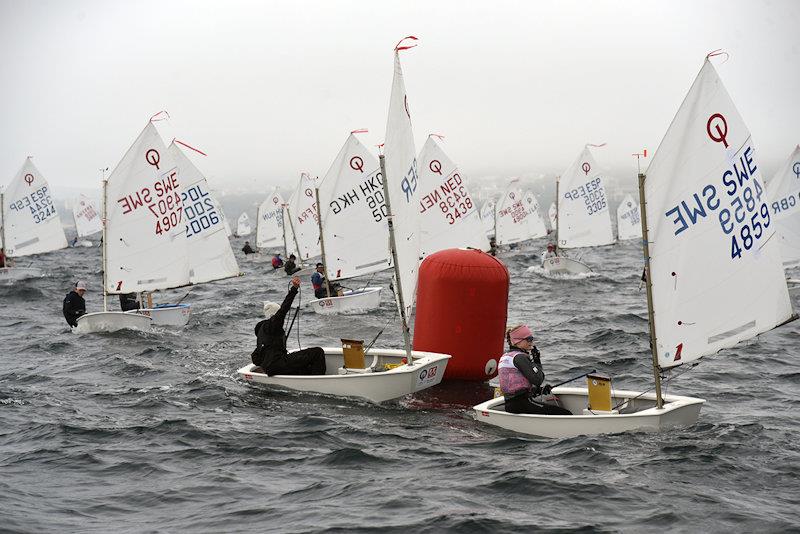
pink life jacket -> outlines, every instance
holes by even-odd
[[[499,372],[500,387],[502,392],[505,396],[513,396],[523,391],[527,391],[531,389],[532,385],[528,380],[516,367],[513,362],[514,357],[519,354],[525,355],[524,351],[516,350],[512,350],[507,352],[500,358],[498,366]]]

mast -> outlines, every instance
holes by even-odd
[[[559,191],[560,177],[557,177],[556,186],[556,199],[555,234],[555,252],[558,257],[559,236],[559,232],[558,231],[560,223],[559,210]]]
[[[0,241],[2,242],[2,246],[4,254],[6,253],[7,245],[5,234],[4,209],[4,193],[0,191]],[[6,254],[6,258],[8,257]]]
[[[496,243],[498,243],[497,228],[497,204],[500,202],[495,202],[493,205],[493,219],[494,231],[495,247],[500,246]]]
[[[102,220],[103,224],[102,231],[102,269],[103,291],[103,306],[104,312],[108,312],[107,303],[107,233],[107,181],[105,178],[103,172],[103,197]]]
[[[319,192],[318,187],[315,186],[315,199],[317,207],[317,214],[321,254],[321,261],[323,265],[323,272],[325,279],[325,288],[327,297],[331,297],[330,290],[330,285],[328,275],[323,234],[322,229],[322,222],[319,198]]]
[[[286,220],[289,218],[284,215],[287,213],[287,204],[282,204],[281,216],[282,228],[283,232],[282,233],[284,249],[284,255],[287,262],[289,254],[286,240],[285,229]]]
[[[663,401],[661,388],[660,369],[658,361],[658,352],[656,340],[656,332],[654,320],[653,295],[652,292],[652,279],[650,271],[650,262],[648,232],[646,203],[644,191],[644,184],[646,176],[640,173],[638,176],[641,220],[643,239],[643,251],[645,263],[645,270],[647,301],[648,311],[649,333],[652,358],[653,371],[656,394],[656,407],[659,409],[663,408]]]
[[[407,362],[410,366],[413,362],[411,352],[410,332],[406,315],[401,283],[400,268],[398,262],[392,213],[389,195],[387,179],[385,168],[385,155],[379,155],[380,167],[383,178],[383,188],[385,203],[387,210],[387,218],[389,234],[389,243],[393,261],[395,274],[396,293],[400,310]]]
[[[305,265],[304,264],[298,241],[297,240],[297,236],[295,232],[293,227],[291,214],[288,204],[286,208],[287,217],[294,241],[295,246],[298,251],[299,258],[301,265]],[[284,241],[285,239],[285,233],[284,235]],[[288,250],[287,253],[288,255]]]

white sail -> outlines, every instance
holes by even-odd
[[[251,231],[251,227],[249,217],[245,211],[239,217],[237,221],[237,236],[246,236],[250,235]]]
[[[95,203],[85,195],[81,194],[75,201],[72,209],[78,237],[85,237],[102,231],[102,225],[100,212]]]
[[[3,246],[7,255],[18,257],[47,252],[67,247],[67,243],[48,183],[28,157],[22,167],[3,192],[3,219],[5,242]]]
[[[167,150],[180,170],[181,182],[181,195],[187,240],[190,274],[190,281],[194,284],[238,276],[239,268],[226,234],[222,218],[205,177],[173,140]]]
[[[629,193],[624,198],[618,208],[617,213],[617,232],[619,240],[625,240],[638,238],[642,238],[642,231],[639,207]]]
[[[408,103],[399,56],[399,52],[395,49],[393,83],[391,93],[384,149],[385,157],[386,184],[392,213],[397,263],[396,269],[399,274],[406,319],[410,318],[415,299],[419,265],[420,241],[420,218],[419,209],[420,191],[415,147]]]
[[[106,289],[111,294],[158,290],[183,286],[190,283],[185,214],[181,194],[181,179],[179,170],[152,122],[148,123],[107,180],[105,199],[107,216],[105,242],[107,262]]]
[[[542,237],[547,235],[547,230],[540,208],[538,201],[533,193],[529,191],[525,191],[523,195],[523,205],[525,206],[528,213],[528,226],[530,238],[535,238]]]
[[[468,189],[466,181],[455,164],[445,153],[433,136],[429,136],[418,157],[421,238],[420,249],[422,257],[447,248],[469,247],[488,251],[489,244],[482,227],[479,209]]]
[[[258,248],[271,249],[282,248],[284,244],[283,211],[284,200],[276,188],[262,203],[258,209],[258,218],[256,232],[256,243]]]
[[[511,181],[498,201],[496,212],[496,244],[501,245],[513,244],[533,238],[535,234],[536,225],[529,209],[524,201],[524,195],[519,186],[519,178]]]
[[[222,208],[221,203],[214,198],[215,206],[222,220],[223,225],[225,229],[226,234],[227,238],[232,236],[232,232],[229,222],[228,224],[228,219],[224,212]]]
[[[644,186],[650,248],[650,271],[659,365],[664,368],[690,362],[771,329],[791,318],[792,311],[780,256],[780,243],[775,234],[778,226],[769,209],[768,199],[751,135],[711,63],[706,60],[667,132],[649,167]]]
[[[492,200],[488,200],[483,205],[481,209],[481,217],[484,233],[487,237],[493,237],[495,233],[495,202]]]
[[[581,153],[560,178],[559,183],[558,230],[559,248],[574,248],[606,245],[614,243],[609,209],[603,181],[603,175],[588,148],[584,147]]]
[[[800,264],[800,145],[798,145],[787,160],[781,167],[772,180],[768,182],[767,188],[772,214],[776,221],[778,235],[780,239],[782,260],[785,266],[795,266]]]
[[[388,246],[388,228],[383,190],[383,181],[378,161],[360,141],[351,133],[326,174],[318,186],[326,267],[329,279],[335,280],[373,273],[390,267],[390,252]]]
[[[306,173],[302,173],[297,186],[288,203],[289,213],[291,218],[290,227],[287,231],[288,234],[294,233],[294,238],[286,241],[290,252],[294,252],[299,260],[307,260],[321,254],[319,242],[319,228],[317,218],[317,209],[314,191],[315,187],[314,180]]]
[[[557,209],[556,204],[554,201],[550,206],[548,212],[548,217],[551,231],[554,231],[556,229],[557,221]]]

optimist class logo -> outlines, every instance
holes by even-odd
[[[728,132],[728,126],[725,118],[722,114],[716,113],[709,117],[706,128],[710,139],[715,142],[722,142],[727,149],[729,146],[726,139]]]

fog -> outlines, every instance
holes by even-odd
[[[444,148],[474,182],[501,184],[513,176],[549,181],[569,165],[586,143],[607,143],[594,155],[626,189],[632,186],[637,167],[633,152],[656,149],[708,52],[723,48],[730,56],[713,58],[719,73],[751,131],[766,178],[800,141],[800,1],[668,1],[404,2],[82,1],[1,1],[0,6],[0,52],[3,94],[0,104],[0,184],[7,184],[29,154],[57,193],[79,188],[99,190],[100,167],[114,167],[152,115],[166,109],[173,135],[209,154],[198,162],[214,188],[230,192],[266,192],[275,184],[287,190],[302,171],[323,176],[351,129],[369,128],[362,140],[369,146],[383,141],[391,82],[393,47],[404,35],[417,35],[419,46],[401,54],[418,150],[431,132],[444,135]]]

